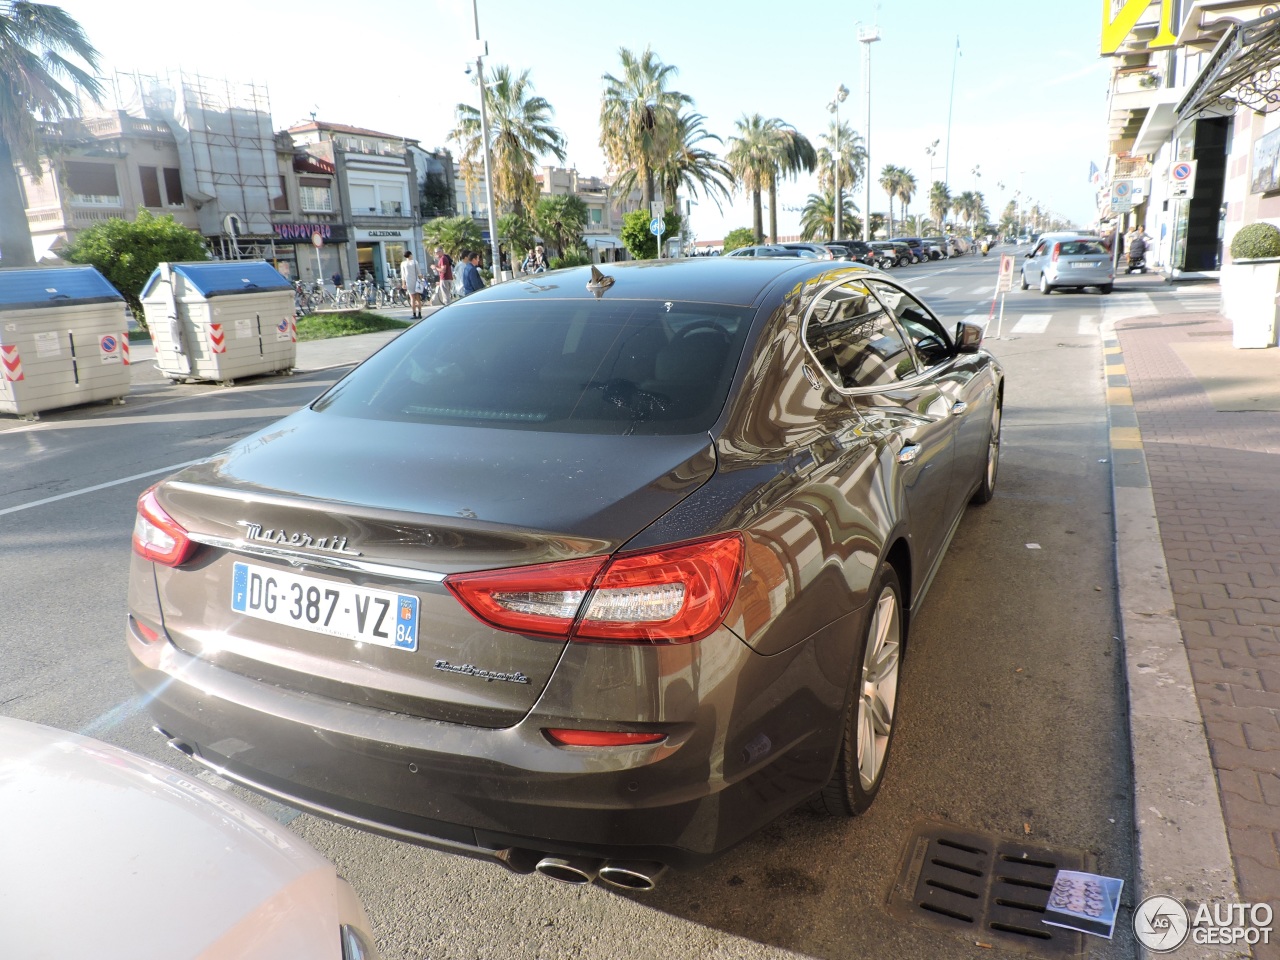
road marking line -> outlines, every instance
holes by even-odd
[[[946,296],[954,292],[960,288],[954,287],[945,287],[932,292],[935,296]]]
[[[977,295],[990,294],[994,289],[994,284],[992,285],[986,285],[975,288],[971,291],[973,295]]]
[[[1052,319],[1053,314],[1029,314],[1021,316],[1010,332],[1016,334],[1026,334],[1030,333],[1037,334],[1044,333]]]
[[[201,462],[203,458],[164,467],[73,491],[11,507],[0,509],[0,516],[16,513],[75,497],[162,474],[167,474]]]
[[[1077,330],[1079,335],[1084,336],[1090,336],[1097,333],[1099,329],[1098,323],[1092,315],[1083,315],[1079,318]]]

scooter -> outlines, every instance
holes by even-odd
[[[1126,273],[1130,274],[1135,273],[1144,274],[1147,268],[1144,255],[1130,256],[1128,257]]]
[[[980,248],[982,256],[987,256],[989,251],[989,242],[985,240],[980,244]]]

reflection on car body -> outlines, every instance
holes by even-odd
[[[569,881],[649,888],[666,865],[692,866],[713,857],[813,794],[833,813],[865,810],[884,781],[906,633],[969,500],[991,499],[998,462],[1004,376],[971,324],[946,325],[908,291],[858,264],[785,258],[706,259],[610,265],[611,286],[596,297],[582,268],[485,289],[407,331],[304,410],[154,487],[140,502],[130,589],[132,670],[161,729],[194,758],[255,789],[341,822]],[[328,591],[355,599],[382,590],[417,624],[413,650],[324,632]],[[286,623],[244,616],[233,608],[237,563],[294,571],[278,602],[298,605],[299,617]],[[357,557],[244,541],[242,523],[339,537]]]

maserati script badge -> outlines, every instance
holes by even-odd
[[[263,529],[260,524],[243,521],[238,521],[238,525],[246,528],[245,538],[249,541],[267,543],[275,545],[310,548],[350,556],[361,556],[361,552],[347,549],[348,537],[338,535],[316,538],[306,532],[296,532],[290,533],[283,529]]]

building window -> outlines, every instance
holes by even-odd
[[[332,195],[332,189],[327,181],[314,182],[316,178],[303,178],[300,182],[300,199],[301,207],[304,212],[333,212]],[[307,183],[308,179],[314,181]]]
[[[375,214],[378,210],[376,188],[372,185],[351,183],[349,189],[351,212],[355,214]]]
[[[73,203],[84,205],[121,206],[121,198],[116,176],[116,170],[114,164],[67,161],[65,167],[67,186]]]
[[[382,201],[380,205],[380,211],[382,216],[402,216],[402,203],[399,201]]]
[[[185,198],[182,188],[179,168],[164,168],[163,172],[166,197],[169,206],[185,206]]]
[[[599,208],[590,208],[590,222],[595,225],[598,225],[602,223],[602,210]]]
[[[143,200],[143,205],[150,208],[158,208],[163,205],[160,193],[158,171],[156,167],[148,166],[140,166],[139,170]]]
[[[280,174],[279,181],[280,196],[276,197],[272,199],[272,210],[286,212],[290,209],[289,204],[286,176]]]

